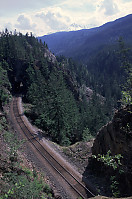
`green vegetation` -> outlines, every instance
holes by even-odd
[[[97,64],[95,63],[95,66],[94,66],[90,64],[89,63],[89,68],[84,65],[81,65],[75,62],[70,58],[71,59],[67,59],[63,56],[59,56],[61,57],[57,57],[57,59],[61,67],[62,67],[73,77],[76,84],[79,89],[79,96],[82,101],[80,105],[81,116],[81,120],[80,125],[82,129],[82,133],[87,127],[89,129],[90,133],[94,136],[95,136],[99,129],[104,125],[112,118],[114,110],[118,105],[117,100],[120,99],[121,95],[121,91],[118,84],[118,94],[117,93],[113,81],[112,77],[111,80],[112,84],[106,85],[105,90],[104,88],[104,92],[100,92],[102,91],[102,86],[104,86],[108,83],[109,73],[107,76],[107,82],[105,79],[106,74],[104,74],[104,71],[100,72],[100,76],[102,74],[103,78],[103,82],[100,82],[100,79],[98,74],[96,74],[97,70]],[[89,98],[89,93],[87,94],[86,92],[87,88],[91,88],[93,92],[93,93]],[[111,95],[111,87],[113,87],[113,91],[112,92],[114,96]],[[110,91],[110,96],[105,94]],[[95,60],[99,57],[94,56],[94,60]],[[95,74],[93,74],[92,68],[94,70],[95,70]],[[117,98],[117,96],[120,92],[120,94]],[[103,61],[101,64],[104,65]],[[91,70],[90,68],[91,65]],[[96,65],[95,69],[94,68]]]
[[[121,66],[125,71],[126,77],[126,81],[124,85],[121,87],[123,87],[122,96],[122,103],[125,105],[132,104],[132,63],[130,59],[128,58],[131,57],[131,50],[125,46],[125,44],[122,37],[121,39],[120,37],[119,42],[120,52]]]
[[[118,187],[119,185],[119,181],[118,183],[115,176],[111,176],[110,181],[111,179],[111,184],[110,187],[114,198],[115,197],[117,198],[120,197],[120,192]]]
[[[84,141],[90,141],[93,137],[90,132],[88,128],[87,128],[83,130],[82,139]]]
[[[79,119],[79,113],[78,108],[73,95],[70,90],[67,89],[66,84],[63,77],[62,72],[54,71],[51,73],[49,78],[46,82],[43,77],[40,70],[35,73],[36,77],[36,81],[33,82],[29,88],[27,94],[28,98],[32,103],[34,106],[32,110],[33,114],[37,116],[34,120],[35,124],[41,128],[46,131],[45,132],[51,136],[53,140],[63,145],[68,145],[75,140],[77,136],[75,133],[76,129],[77,130]]]
[[[10,95],[9,91],[11,88],[11,86],[7,75],[7,71],[8,70],[4,69],[6,64],[4,63],[6,62],[0,62],[0,109],[2,109],[3,105],[7,104],[9,100]]]
[[[118,154],[113,156],[111,155],[111,151],[109,150],[106,155],[102,154],[104,155],[99,154],[96,156],[97,155],[92,155],[92,156],[95,160],[96,158],[98,162],[99,161],[103,163],[104,163],[104,165],[112,167],[114,170],[119,169],[119,168],[122,164],[121,163],[121,158],[123,158],[121,154]]]
[[[42,129],[45,135],[49,137],[54,141],[62,145],[67,146],[81,140],[88,139],[86,135],[86,129],[89,129],[89,135],[95,136],[100,127],[106,123],[110,118],[109,109],[105,102],[102,102],[96,91],[91,97],[91,100],[88,102],[85,92],[81,92],[81,87],[85,84],[87,77],[90,78],[90,75],[83,65],[81,66],[69,59],[62,57],[56,59],[49,51],[46,44],[38,41],[32,34],[23,35],[14,31],[14,33],[10,32],[6,28],[5,32],[0,32],[0,58],[1,76],[0,74],[1,82],[1,105],[6,102],[8,98],[8,90],[15,94],[18,91],[23,93],[23,99],[32,105],[31,111],[26,113],[33,123]]]
[[[3,116],[0,121],[1,126],[0,131],[3,136],[4,140],[8,146],[6,153],[6,158],[5,156],[4,158],[2,153],[0,154],[1,158],[0,164],[1,168],[0,174],[1,172],[0,188],[1,186],[0,195],[0,199],[10,199],[8,198],[17,199],[15,198],[25,199],[29,198],[30,199],[35,198],[33,199],[44,198],[53,198],[53,193],[51,189],[44,181],[44,179],[42,175],[37,173],[36,170],[31,171],[31,170],[27,168],[23,168],[21,165],[22,161],[19,157],[17,152],[20,147],[21,147],[23,142],[19,141],[14,133],[8,131],[8,125],[5,117]]]
[[[43,130],[45,136],[49,137],[54,141],[62,145],[67,146],[81,140],[87,141],[90,137],[95,136],[99,129],[104,125],[112,118],[114,110],[119,106],[118,100],[121,98],[121,90],[120,85],[126,77],[122,78],[123,70],[119,70],[120,59],[118,58],[117,51],[113,46],[109,49],[104,49],[97,54],[93,59],[89,60],[87,67],[76,63],[71,59],[66,59],[64,56],[56,57],[50,53],[46,44],[38,41],[32,34],[23,35],[14,31],[14,33],[10,32],[6,29],[5,32],[0,32],[0,103],[1,109],[4,104],[8,102],[10,92],[15,93],[19,91],[23,93],[23,99],[27,102],[31,104],[32,109],[28,112],[26,111],[27,115],[33,123]],[[89,93],[86,92],[88,87],[92,89],[92,94],[89,98]],[[131,75],[129,75],[128,84],[130,84]],[[124,96],[128,95],[124,89],[125,94]]]
[[[111,168],[115,171],[113,172],[112,170],[112,174],[108,174],[110,179],[109,178],[110,182],[110,188],[113,196],[115,197],[119,197],[120,196],[119,185],[119,181],[118,183],[119,178],[119,174],[120,175],[125,172],[124,171],[122,168],[121,158],[122,160],[123,156],[121,154],[111,155],[111,151],[109,150],[106,155],[102,154],[104,155],[99,154],[96,156],[97,155],[92,155],[92,158],[96,160],[98,162],[102,163],[104,164],[100,167],[104,167],[102,168],[105,169],[109,170]]]
[[[10,94],[22,93],[24,102],[30,104],[25,113],[30,119],[32,123],[36,125],[43,130],[43,135],[48,137],[59,144],[64,146],[68,146],[79,141],[88,141],[94,137],[100,128],[112,118],[114,110],[120,107],[121,103],[127,105],[132,103],[132,64],[131,50],[126,48],[122,40],[120,38],[120,51],[115,45],[103,49],[96,54],[88,61],[87,66],[78,64],[71,59],[61,56],[57,58],[50,53],[46,44],[38,41],[32,34],[23,35],[15,31],[14,33],[6,31],[0,33],[0,111],[9,102]],[[30,170],[20,168],[20,163],[17,164],[18,157],[17,152],[22,143],[15,139],[15,135],[9,132],[5,117],[1,118],[0,130],[6,129],[3,136],[6,142],[10,147],[8,151],[6,163],[8,167],[2,178],[3,182],[1,194],[1,199],[6,198],[22,198],[22,194],[26,198],[43,198],[48,197],[52,198],[52,192],[48,185],[43,183],[43,178],[39,176],[35,171],[31,172]],[[120,159],[123,157],[119,154],[113,156],[109,152],[105,155],[92,156],[102,164],[113,169],[115,173],[118,169],[120,175],[123,171]],[[119,196],[117,176],[113,173],[110,178],[112,195],[116,197]],[[130,132],[132,124],[127,122],[120,129],[127,132]],[[77,155],[81,160],[82,154],[78,148]],[[76,156],[72,151],[69,156]],[[67,148],[64,148],[65,153],[67,153]],[[122,102],[119,101],[122,95]],[[87,158],[86,153],[83,158]]]

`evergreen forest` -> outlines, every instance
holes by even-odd
[[[7,29],[0,33],[0,108],[9,101],[11,94],[16,94],[21,93],[23,96],[23,101],[27,103],[31,104],[31,110],[25,112],[32,122],[34,124],[43,130],[43,135],[48,137],[53,141],[58,143],[58,144],[67,146],[81,140],[86,141],[92,137],[94,137],[100,128],[108,122],[112,117],[114,112],[120,105],[121,94],[122,86],[126,78],[126,75],[123,68],[120,68],[121,62],[120,49],[116,46],[111,46],[107,49],[103,49],[92,57],[89,61],[87,65],[80,64],[74,61],[70,58],[66,58],[63,56],[55,57],[48,49],[47,44],[43,43],[33,36],[32,33],[24,35],[15,31],[10,33]],[[128,57],[131,61],[131,52]],[[91,92],[88,92],[88,87]]]

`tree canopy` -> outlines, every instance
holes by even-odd
[[[24,35],[15,30],[14,33],[10,32],[6,28],[5,32],[0,32],[0,102],[1,106],[6,101],[8,90],[13,93],[22,92],[24,101],[32,104],[32,108],[30,113],[27,113],[31,120],[35,124],[43,130],[44,135],[49,137],[54,141],[62,145],[68,145],[76,142],[77,141],[86,139],[92,135],[95,136],[100,127],[110,120],[114,111],[118,106],[117,102],[120,98],[121,94],[120,81],[124,81],[121,77],[122,71],[116,65],[119,61],[117,57],[117,54],[113,48],[102,51],[89,61],[89,65],[79,64],[72,60],[63,56],[56,57],[48,50],[48,46],[35,38],[32,34],[33,33]],[[88,89],[92,91],[92,95],[86,92]],[[112,71],[114,67],[115,72]],[[130,83],[130,77],[128,81]]]

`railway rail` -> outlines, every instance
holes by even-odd
[[[19,110],[18,101],[18,97],[14,97],[13,100],[13,112],[17,123],[24,134],[26,136],[27,140],[31,142],[31,143],[38,152],[49,164],[58,174],[59,175],[65,180],[74,191],[75,193],[76,191],[77,198],[82,197],[80,198],[84,199],[96,196],[95,195],[91,190],[90,190],[81,182],[71,173],[62,165],[54,158],[52,154],[50,154],[44,146],[43,146],[35,135],[28,127],[24,122],[22,118],[22,114]]]

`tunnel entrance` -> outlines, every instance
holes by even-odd
[[[14,94],[21,93],[23,89],[23,85],[22,81],[20,81],[16,80],[16,77],[12,85],[12,90]]]

